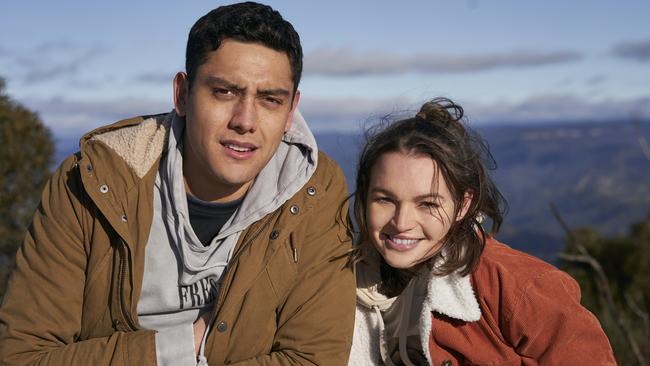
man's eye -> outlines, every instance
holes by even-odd
[[[223,97],[224,96],[231,96],[235,94],[231,91],[232,90],[221,88],[215,88],[214,90],[213,88],[213,93],[217,96]]]
[[[268,104],[274,106],[278,106],[283,104],[284,102],[283,100],[275,97],[273,97],[268,96],[263,98],[263,101]]]

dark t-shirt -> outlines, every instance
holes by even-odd
[[[243,198],[238,200],[225,203],[215,203],[203,201],[188,194],[187,198],[190,220],[191,225],[196,235],[204,246],[210,245],[211,241],[219,232],[223,226],[230,218],[237,208],[241,205]]]

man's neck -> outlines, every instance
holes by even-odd
[[[212,182],[208,184],[200,184],[190,183],[190,179],[184,175],[184,183],[186,192],[194,197],[207,202],[222,203],[231,202],[242,198],[246,193],[252,184],[252,182],[248,182],[238,186],[228,186],[220,185],[217,183]]]

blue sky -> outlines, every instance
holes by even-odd
[[[370,116],[419,106],[424,100],[445,95],[464,105],[471,124],[508,122],[521,123],[591,119],[650,117],[650,4],[647,0],[613,1],[483,1],[479,0],[449,1],[330,1],[326,2],[304,1],[270,1],[299,31],[306,56],[300,109],[316,131],[335,130],[359,131],[359,124]],[[198,17],[224,2],[204,1],[125,1],[95,2],[76,0],[37,1],[5,1],[0,12],[0,75],[6,79],[9,95],[39,113],[57,136],[74,136],[100,125],[135,115],[163,112],[172,108],[171,83],[174,73],[183,70],[187,32]]]

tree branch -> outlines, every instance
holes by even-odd
[[[632,116],[632,122],[635,126],[637,138],[642,152],[647,160],[650,161],[650,146],[648,142],[643,133],[641,126],[641,117],[634,115],[636,116]]]
[[[644,366],[646,362],[637,342],[632,333],[617,310],[607,276],[598,261],[588,253],[587,249],[578,241],[572,231],[563,219],[555,205],[551,202],[550,207],[555,218],[564,230],[570,242],[580,253],[579,255],[564,253],[559,253],[558,258],[571,262],[587,263],[596,274],[596,283],[602,300],[611,317],[613,318],[620,332],[624,335],[627,342],[636,358],[639,365]]]
[[[626,303],[633,313],[642,319],[644,327],[645,336],[650,338],[650,315],[639,306],[629,292],[626,292],[624,296],[626,301]]]

